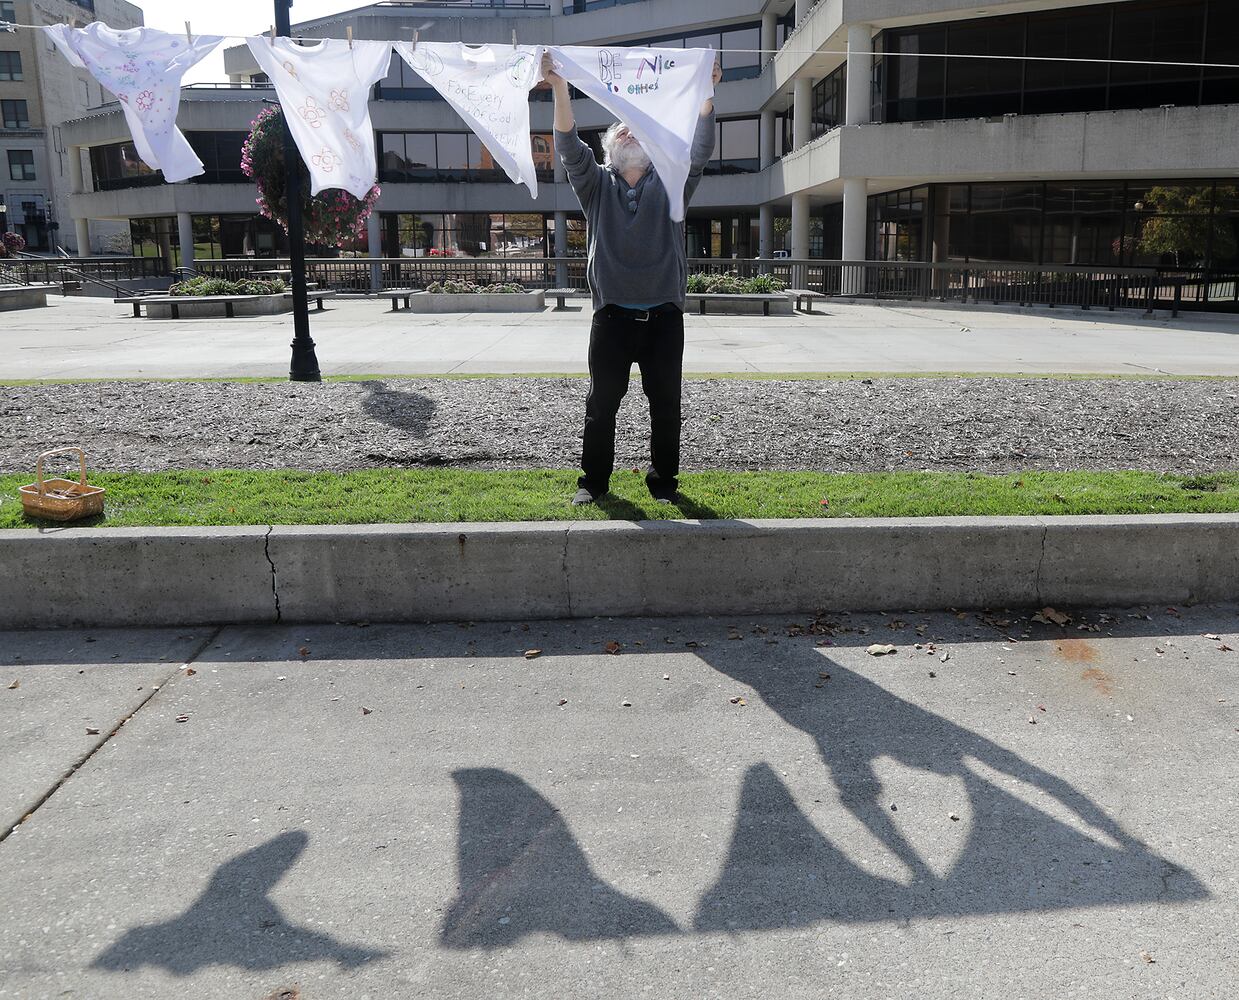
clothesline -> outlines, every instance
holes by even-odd
[[[902,58],[1018,61],[1204,69],[1239,70],[1239,63],[1233,63],[1070,57],[926,52],[874,52],[875,58]],[[786,49],[717,48],[712,51],[721,54],[744,54],[775,55],[781,52],[807,57],[817,55],[850,56],[849,50],[816,49],[810,50]],[[0,33],[16,28],[38,30],[44,26],[12,22],[0,21]],[[318,42],[328,40],[322,37],[290,36],[293,42]],[[263,37],[262,32],[254,36],[228,34],[221,37],[229,40],[245,41],[249,37]],[[657,48],[660,46],[599,46],[617,48]]]

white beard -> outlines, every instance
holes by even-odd
[[[622,145],[618,144],[611,150],[611,164],[615,171],[622,174],[632,169],[647,170],[651,164],[651,160],[640,145],[636,142]]]

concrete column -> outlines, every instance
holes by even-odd
[[[157,242],[161,256],[165,263],[166,268],[170,271],[176,264],[171,241],[170,235],[166,233],[161,233],[157,238]]]
[[[77,146],[68,146],[70,177],[70,194],[84,193],[84,174],[82,166],[82,146]]]
[[[92,255],[90,243],[90,233],[89,220],[85,218],[74,218],[74,223],[76,235],[77,249],[77,256],[87,257]]]
[[[370,257],[377,260],[382,257],[381,220],[380,214],[377,210],[371,212],[367,220],[367,252]],[[373,263],[370,269],[370,279],[371,291],[376,293],[381,291],[383,286],[382,271],[381,264]]]
[[[842,250],[843,261],[864,261],[866,257],[867,231],[867,180],[863,178],[844,178]],[[845,267],[841,287],[844,294],[859,294],[864,291],[864,268]]]
[[[776,119],[774,111],[766,110],[761,112],[759,128],[759,143],[760,169],[765,170],[775,162],[775,139]]]
[[[568,273],[566,258],[568,250],[568,240],[567,236],[568,220],[566,211],[555,211],[554,216],[554,253],[557,258],[555,280],[556,287],[562,288],[567,287]]]
[[[770,258],[774,248],[774,208],[772,204],[767,203],[759,205],[759,257],[764,258]]]
[[[805,17],[815,4],[817,0],[796,0],[795,7],[795,20],[797,25],[801,23]]]
[[[794,193],[791,199],[791,258],[798,260],[807,259],[809,255],[809,219],[810,215],[809,198],[808,193]]]
[[[192,217],[188,212],[181,212],[177,214],[178,238],[181,254],[181,265],[185,267],[194,267],[195,253],[193,234]]]
[[[760,57],[760,64],[763,65],[772,58],[777,44],[777,15],[773,13],[766,13],[762,15],[760,38],[760,46],[763,51]]]
[[[848,44],[845,124],[850,126],[867,123],[872,120],[872,105],[871,86],[873,66],[873,40],[870,26],[865,24],[848,26]]]
[[[793,111],[793,147],[798,149],[809,142],[811,133],[812,93],[813,80],[807,77],[795,78],[793,98],[794,102]]]

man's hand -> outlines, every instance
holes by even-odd
[[[552,88],[566,87],[566,80],[554,70],[554,62],[549,52],[544,52],[542,59],[541,69],[544,80],[552,86]]]

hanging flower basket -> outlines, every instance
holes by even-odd
[[[279,224],[287,232],[288,225],[283,112],[278,106],[262,110],[251,124],[251,131],[242,148],[241,170],[257,185],[259,213]],[[306,243],[342,247],[365,236],[367,220],[380,194],[379,185],[373,186],[364,199],[358,199],[349,192],[338,189],[325,190],[316,196],[310,196],[311,184],[308,170],[298,156],[301,179],[303,227]]]
[[[26,241],[20,234],[13,232],[6,232],[0,235],[0,258],[6,258],[11,256],[15,256],[26,248]]]

